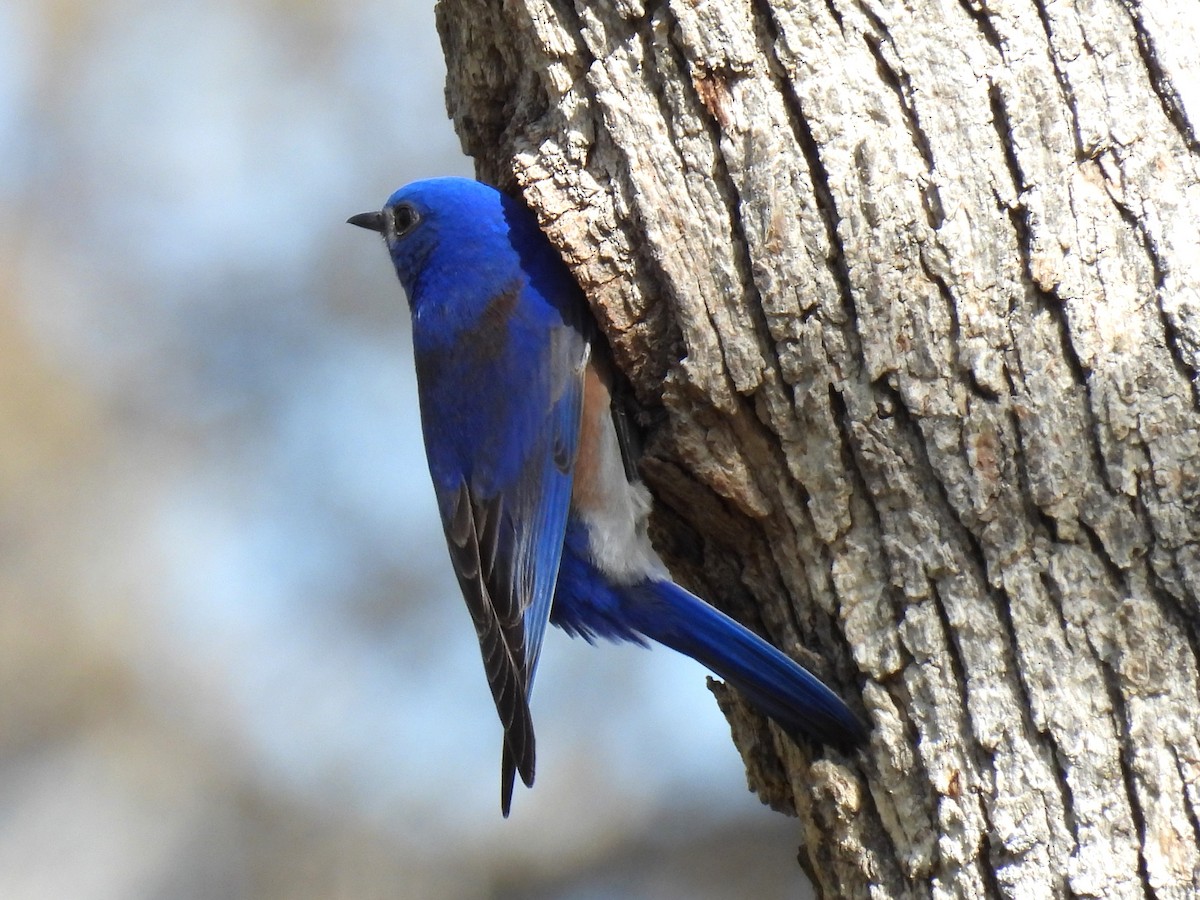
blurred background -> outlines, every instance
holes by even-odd
[[[343,224],[348,215],[377,207],[402,182],[436,174],[472,174],[443,111],[443,67],[429,0],[347,0],[339,4],[230,0],[0,0],[0,898],[433,898],[788,897],[806,891],[794,859],[798,828],[754,799],[700,667],[667,651],[584,644],[550,632],[533,707],[539,735],[538,786],[517,792],[511,820],[499,817],[500,734],[470,622],[448,566],[420,443],[404,298],[377,238]]]

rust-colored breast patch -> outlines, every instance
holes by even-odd
[[[581,509],[593,509],[604,503],[604,488],[602,480],[604,428],[606,424],[605,417],[610,414],[611,398],[608,388],[594,365],[589,363],[584,372],[583,400],[580,437],[573,482],[572,499],[575,506]]]

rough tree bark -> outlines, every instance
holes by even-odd
[[[656,539],[685,580],[819,670],[873,725],[872,745],[857,759],[796,747],[718,689],[756,791],[803,822],[803,861],[824,896],[922,897],[1195,896],[1200,865],[1200,747],[1197,728],[1200,595],[1200,175],[1200,16],[1191,0],[940,0],[903,4],[866,0],[577,0],[439,0],[439,23],[449,67],[448,107],[482,177],[524,192],[587,292],[642,411],[648,438],[644,472],[659,502]]]

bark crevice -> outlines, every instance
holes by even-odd
[[[1172,48],[1171,6],[1127,0],[1095,0],[1084,7],[1033,0],[892,10],[875,3],[685,0],[564,8],[554,0],[441,0],[456,124],[484,174],[519,183],[584,287],[644,410],[648,484],[673,511],[655,531],[666,559],[697,575],[708,593],[800,655],[818,649],[841,690],[860,690],[874,733],[861,759],[811,758],[726,702],[737,740],[762,795],[797,812],[807,846],[803,856],[828,897],[1183,897],[1200,887],[1197,630],[1200,619],[1200,167],[1188,114],[1200,65]]]

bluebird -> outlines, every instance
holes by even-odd
[[[462,177],[417,181],[393,193],[382,210],[353,216],[348,223],[381,233],[409,302],[423,436],[436,497],[453,567],[475,627],[488,681],[503,728],[501,809],[508,816],[516,773],[528,787],[534,779],[535,743],[529,700],[547,622],[592,643],[597,637],[643,644],[650,639],[690,656],[737,688],[751,704],[789,733],[847,749],[865,740],[866,728],[836,694],[800,665],[743,626],[674,582],[647,537],[650,494],[640,480],[614,409],[611,371],[583,293],[525,205],[491,187]]]

